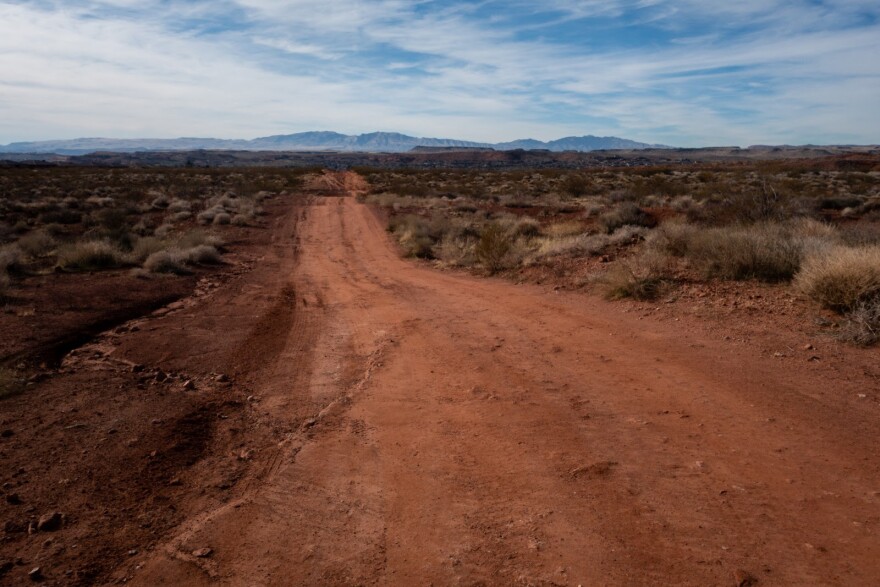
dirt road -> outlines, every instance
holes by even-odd
[[[592,297],[438,271],[399,257],[374,213],[351,197],[315,197],[280,223],[275,242],[249,281],[214,304],[213,328],[180,328],[165,355],[185,364],[195,348],[251,378],[260,417],[278,433],[281,442],[254,455],[264,466],[239,497],[188,520],[131,575],[137,585],[696,585],[880,585],[880,468],[877,403],[860,397],[858,383],[792,367],[706,337],[678,322],[648,320]],[[239,343],[212,355],[218,331]],[[255,310],[246,327],[221,316]]]

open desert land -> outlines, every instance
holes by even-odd
[[[100,161],[0,166],[0,523],[0,584],[91,585],[732,585],[878,585],[880,577],[880,156],[870,151],[794,159],[768,157],[529,167],[527,158],[496,169],[457,164],[434,169],[376,160],[311,167],[228,167],[100,166]]]

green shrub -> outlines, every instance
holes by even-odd
[[[89,271],[116,268],[124,262],[124,255],[118,248],[106,241],[81,241],[61,248],[58,253],[58,266],[68,271]]]
[[[864,304],[873,304],[880,296],[880,246],[852,247],[839,246],[823,251],[818,251],[808,256],[796,278],[795,285],[802,292],[825,307],[840,312],[852,311]]]

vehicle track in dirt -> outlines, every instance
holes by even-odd
[[[285,219],[265,260],[235,293],[219,299],[177,334],[180,353],[166,347],[155,361],[214,361],[249,381],[259,415],[280,441],[257,455],[261,468],[234,500],[189,519],[131,572],[136,585],[636,585],[659,584],[880,585],[880,458],[877,453],[878,404],[855,399],[865,381],[807,372],[725,345],[681,324],[641,319],[597,298],[436,270],[400,257],[373,210],[350,196],[315,196]],[[241,315],[256,295],[269,310],[249,323],[222,323],[223,315]],[[348,173],[328,182],[327,191],[359,190],[358,178]],[[119,354],[145,354],[144,345],[135,340]],[[243,342],[225,350],[218,333]],[[191,554],[202,547],[213,550],[206,558]],[[195,340],[202,351],[187,355]]]

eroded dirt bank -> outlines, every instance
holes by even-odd
[[[141,585],[459,584],[590,585],[684,584],[869,585],[880,582],[878,411],[870,377],[810,371],[705,337],[683,324],[642,319],[594,298],[434,271],[399,258],[372,212],[352,198],[318,197],[301,211],[295,241],[300,261],[279,259],[249,291],[254,299],[281,288],[276,314],[262,317],[254,340],[222,354],[217,331],[237,332],[235,322],[200,333],[201,315],[174,336],[181,348],[169,353],[185,368],[188,348],[198,347],[220,364],[249,365],[258,418],[271,425],[280,442],[256,456],[266,468],[237,498],[183,522],[163,545],[119,570]]]

